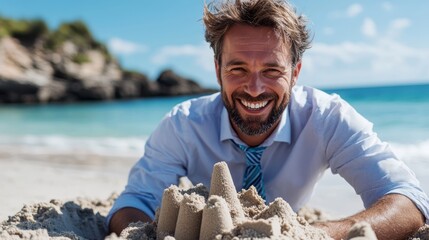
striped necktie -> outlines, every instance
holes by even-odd
[[[247,147],[242,145],[238,145],[240,149],[244,151],[246,155],[246,169],[244,174],[243,183],[243,188],[246,189],[253,185],[257,190],[260,196],[265,200],[266,200],[265,188],[264,185],[261,165],[260,160],[264,150],[267,148],[265,147]]]

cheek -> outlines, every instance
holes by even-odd
[[[230,91],[230,89],[228,85],[221,81],[221,84],[220,82],[222,97],[230,102],[231,100],[232,91]]]
[[[286,80],[282,80],[284,81],[277,81],[274,87],[273,88],[280,96],[284,95],[286,93],[290,92],[291,88],[290,82]]]
[[[222,78],[221,82],[221,86],[220,84],[222,91],[223,91],[229,95],[231,95],[237,88],[237,86],[232,82],[234,81],[230,81],[223,79],[225,78]]]
[[[278,98],[278,100],[277,104],[280,105],[289,102],[291,91],[292,86],[291,86],[289,82],[285,81],[284,81],[281,83],[277,84],[275,88],[273,90],[275,91]]]
[[[232,96],[234,92],[233,91],[228,89],[224,89],[223,92],[223,93],[230,104],[232,104],[233,101]]]

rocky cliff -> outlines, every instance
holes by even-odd
[[[156,81],[152,81],[142,73],[124,70],[110,53],[105,46],[94,39],[84,23],[78,21],[62,24],[56,31],[49,31],[42,21],[19,21],[0,18],[0,103],[37,103],[119,99],[198,94],[213,92],[213,89],[206,89],[200,86],[194,81],[182,77],[170,70],[166,70],[161,73]]]

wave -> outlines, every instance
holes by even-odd
[[[147,139],[147,135],[140,138],[134,137],[74,137],[58,135],[50,135],[46,136],[34,135],[28,135],[26,136],[16,136],[10,137],[0,136],[0,148],[2,152],[33,154],[90,154],[104,156],[113,156],[132,157],[141,156],[144,151],[144,145]],[[429,139],[413,144],[409,144],[390,142],[391,147],[398,157],[405,162],[419,162],[423,161],[429,164]]]
[[[72,154],[77,155],[81,154],[120,157],[133,157],[140,156],[144,150],[144,145],[148,137],[137,138],[97,137],[74,137],[58,135],[41,136],[31,135],[26,136],[0,137],[0,152],[5,152],[23,154]]]
[[[397,143],[393,142],[389,144],[392,146],[393,150],[398,157],[405,162],[423,162],[429,164],[429,139],[413,144],[409,144]]]

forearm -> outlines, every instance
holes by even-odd
[[[150,222],[152,221],[150,217],[143,212],[135,208],[127,207],[128,208],[123,208],[117,211],[112,217],[110,221],[109,228],[109,232],[113,232],[117,234],[119,236],[123,229],[125,229],[130,223],[135,222],[141,221],[142,222]]]
[[[416,231],[424,224],[424,217],[411,200],[404,196],[399,194],[390,194],[383,197],[379,200],[370,208],[357,214],[341,220],[316,223],[315,226],[324,229],[332,237],[336,239],[346,238],[348,232],[352,225],[358,222],[365,221],[371,225],[379,240],[386,239],[405,239]]]

